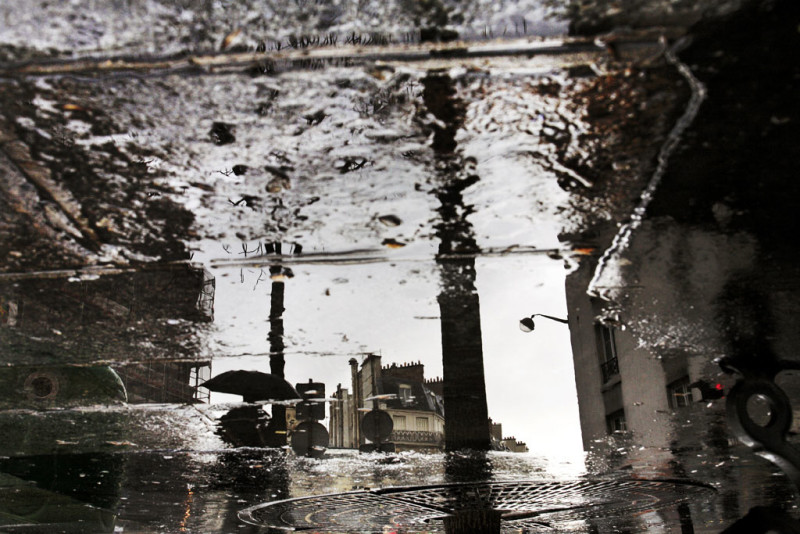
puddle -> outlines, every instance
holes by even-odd
[[[796,426],[797,266],[791,203],[796,193],[789,156],[797,137],[796,62],[774,53],[797,44],[796,7],[781,1],[762,8],[726,2],[702,13],[703,7],[645,1],[626,12],[606,3],[556,7],[535,3],[407,6],[403,4],[256,6],[244,2],[170,3],[149,0],[104,6],[75,1],[79,16],[57,18],[61,6],[1,7],[0,61],[0,433],[0,530],[36,532],[262,532],[267,528],[307,526],[322,532],[468,532],[489,521],[493,532],[715,532],[751,521],[795,522]]]

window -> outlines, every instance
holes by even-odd
[[[399,397],[401,401],[403,406],[406,406],[410,404],[412,399],[411,390],[411,386],[406,384],[399,384]]]
[[[406,428],[406,417],[402,415],[393,415],[394,430],[405,430]]]
[[[625,415],[624,410],[618,410],[606,416],[608,433],[621,432],[627,431],[627,427]]]
[[[609,381],[613,377],[619,374],[619,369],[616,348],[615,336],[613,328],[603,325],[596,325],[596,332],[598,343],[598,347],[601,360],[601,367],[604,383]]]
[[[687,406],[693,401],[690,385],[689,387],[690,381],[688,376],[685,376],[671,383],[667,387],[667,391],[670,409],[675,409]]]
[[[7,303],[7,307],[0,306],[0,324],[5,324],[9,326],[9,327],[13,327],[17,325],[18,311],[18,305],[16,301],[10,300]]]
[[[597,329],[601,343],[602,352],[601,353],[604,361],[608,361],[617,358],[614,330],[610,327],[602,325],[597,325]]]
[[[428,418],[424,417],[417,417],[416,420],[416,430],[419,431],[428,431],[429,429],[429,422]]]

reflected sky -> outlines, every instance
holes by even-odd
[[[354,354],[371,352],[382,355],[383,365],[423,362],[427,379],[442,376],[439,312],[435,298],[438,288],[432,273],[434,265],[416,261],[354,266],[293,266],[295,277],[285,282],[286,377],[292,382],[305,382],[309,378],[325,382],[330,393],[339,385],[350,388],[350,369],[347,362]],[[495,421],[503,423],[505,432],[523,441],[536,453],[572,455],[581,454],[580,429],[577,420],[577,404],[568,327],[544,320],[538,321],[535,333],[527,336],[518,329],[518,319],[535,311],[565,317],[564,264],[543,256],[487,258],[476,261],[478,291],[481,298],[481,317],[489,414]],[[245,269],[243,282],[239,270],[219,269],[216,277],[214,353],[230,356],[215,359],[211,370],[214,375],[233,369],[269,370],[269,280],[255,284],[259,271]],[[241,398],[212,392],[212,402],[230,402]],[[548,406],[548,410],[534,410],[530,406]]]
[[[350,388],[348,360],[369,353],[381,354],[385,365],[422,361],[426,378],[443,376],[439,296],[442,291],[436,253],[441,241],[455,239],[443,247],[451,257],[474,257],[480,308],[489,413],[507,435],[528,443],[532,451],[581,455],[568,332],[561,324],[545,324],[532,336],[523,336],[516,327],[520,317],[536,313],[565,316],[564,267],[573,268],[571,244],[557,238],[571,217],[586,210],[571,201],[569,190],[591,181],[563,168],[561,149],[576,150],[584,129],[579,110],[562,106],[557,89],[581,92],[591,83],[545,57],[512,57],[493,65],[443,65],[453,80],[452,98],[463,103],[463,115],[449,132],[455,156],[434,157],[443,115],[429,106],[438,105],[423,89],[427,70],[401,64],[313,69],[289,68],[275,77],[224,73],[217,76],[91,80],[44,77],[21,82],[33,95],[27,108],[13,99],[22,86],[11,85],[6,98],[17,114],[13,126],[32,143],[43,174],[67,172],[91,196],[126,200],[131,208],[116,209],[94,199],[78,209],[68,193],[52,190],[74,226],[76,254],[99,248],[100,258],[157,262],[188,256],[214,277],[214,322],[197,329],[196,352],[182,356],[210,362],[213,376],[234,369],[269,370],[270,267],[280,265],[286,275],[283,319],[286,377],[290,382],[323,381],[331,393],[338,384]],[[462,170],[471,184],[451,199],[445,185]],[[464,227],[477,248],[461,250],[460,227]],[[108,182],[88,181],[81,166],[91,174],[116,176]],[[96,220],[97,233],[82,223],[80,208]],[[531,411],[531,402],[548,401],[553,411]],[[102,361],[141,357],[133,352],[101,357]],[[233,398],[214,393],[211,402],[231,402]],[[28,262],[28,254],[12,254],[12,261]],[[64,171],[53,161],[70,160]],[[159,321],[182,321],[180,314]],[[585,61],[579,53],[569,61]]]

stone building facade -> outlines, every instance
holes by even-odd
[[[370,353],[359,366],[357,359],[350,359],[352,392],[338,384],[330,410],[330,424],[331,448],[358,448],[368,441],[360,432],[360,422],[364,413],[376,407],[389,413],[395,426],[388,441],[394,443],[397,450],[442,450],[444,445],[444,406],[441,394],[437,394],[433,389],[437,387],[437,382],[426,382],[424,375],[424,365],[419,362],[399,365],[381,366],[381,356]]]

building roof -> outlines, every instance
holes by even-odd
[[[397,398],[386,401],[387,408],[418,410],[437,413],[444,418],[444,403],[442,397],[436,394],[422,382],[412,380],[402,377],[384,377],[382,379],[382,392],[385,394],[396,394]],[[411,393],[409,398],[404,399],[400,391],[400,385],[406,385],[410,386]]]

